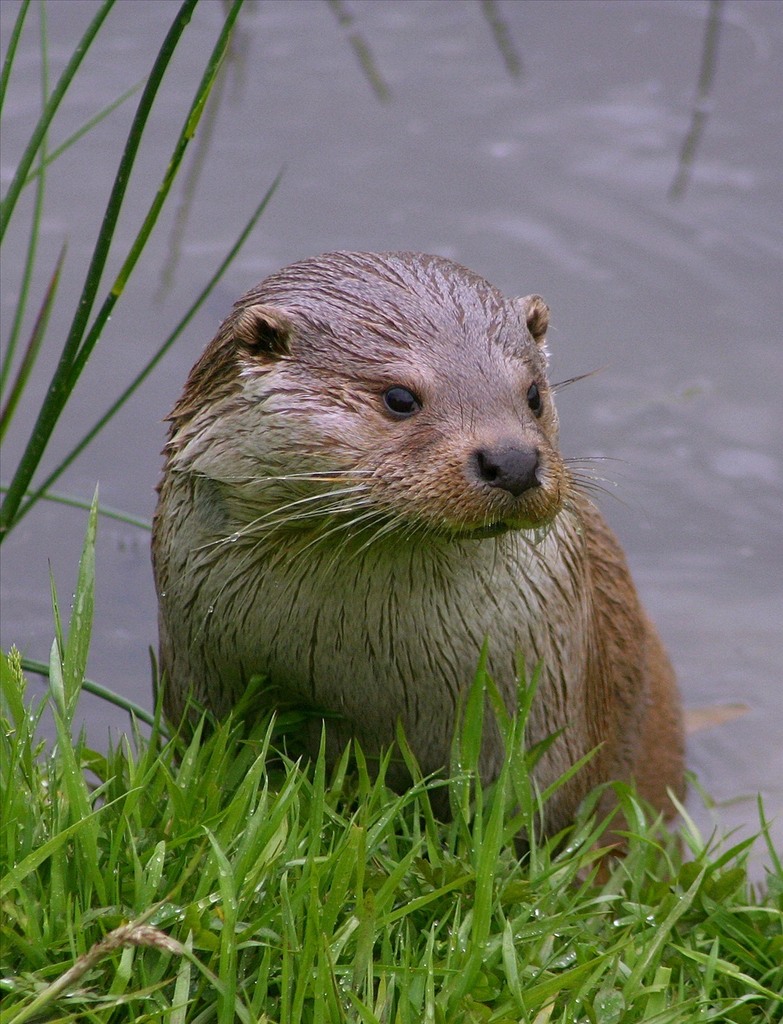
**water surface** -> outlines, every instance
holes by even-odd
[[[761,791],[783,847],[783,690],[781,683],[783,600],[781,265],[781,124],[783,8],[768,2],[499,2],[493,6],[505,25],[493,27],[479,2],[355,1],[342,6],[343,24],[326,1],[248,4],[209,135],[200,132],[201,164],[190,164],[190,196],[179,212],[177,239],[173,203],[107,330],[45,459],[50,467],[153,352],[195,296],[281,167],[284,178],[272,204],[222,284],[147,386],[59,482],[59,489],[88,500],[98,480],[103,503],[150,518],[167,414],[197,356],[238,294],[292,259],[331,249],[412,249],[452,256],[512,294],[543,293],[552,309],[553,380],[602,370],[563,392],[559,404],[567,456],[609,456],[604,511],[623,541],[644,600],[666,639],[689,707],[745,702],[746,716],[691,737],[688,761],[714,799],[724,828],[756,824],[755,795]],[[132,100],[61,159],[49,181],[37,294],[41,293],[63,240],[68,242],[67,264],[47,351],[3,460],[6,479],[42,395],[85,267],[132,113]],[[146,705],[150,704],[148,647],[155,644],[155,599],[144,531],[103,520],[99,537],[97,616],[89,676]],[[44,504],[27,517],[4,547],[2,640],[46,661],[52,634],[48,574],[51,565],[65,604],[73,586],[85,515]],[[147,72],[173,6],[126,0],[110,14],[101,49],[88,59],[55,124],[53,144]],[[120,225],[129,239],[149,203],[219,25],[222,7],[214,3],[199,6],[160,99]],[[40,101],[37,32],[29,26],[5,111],[2,174],[6,184]],[[49,6],[52,73],[58,73],[96,4],[74,0]],[[126,727],[122,716],[100,701],[85,698],[82,709],[94,743]],[[18,282],[18,266],[6,259],[1,280],[4,335]],[[375,82],[365,75],[354,47],[359,36],[374,61]],[[5,40],[18,5],[8,1],[0,11]],[[711,818],[692,801],[699,823],[709,831]]]

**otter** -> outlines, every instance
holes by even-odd
[[[287,703],[327,713],[327,756],[332,763],[353,738],[371,758],[393,743],[399,722],[425,775],[447,768],[460,701],[473,680],[482,644],[488,644],[488,670],[510,711],[515,710],[519,664],[542,667],[527,727],[530,743],[558,734],[534,768],[543,789],[593,748],[598,753],[547,802],[543,829],[551,834],[570,824],[585,793],[602,781],[634,780],[641,795],[668,818],[674,812],[667,790],[683,795],[683,717],[674,673],[658,635],[642,608],[619,543],[560,452],[557,414],[547,373],[548,306],[538,294],[510,300],[483,278],[446,258],[421,254],[335,252],[295,263],[273,274],[241,298],[195,366],[172,413],[152,540],[166,714],[174,723],[187,713],[191,698],[221,717],[237,703],[252,675],[263,674]],[[497,777],[504,754],[498,728],[489,722],[479,760],[482,781]],[[318,752],[321,720],[307,742]],[[399,765],[393,785],[410,781]]]

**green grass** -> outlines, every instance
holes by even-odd
[[[492,684],[480,669],[454,748],[455,771],[447,782],[420,779],[403,795],[391,793],[355,750],[332,772],[285,755],[295,737],[295,722],[233,720],[197,730],[190,739],[162,739],[158,715],[149,738],[133,731],[105,755],[89,749],[83,736],[72,736],[90,637],[96,514],[92,511],[70,623],[64,630],[55,600],[55,630],[48,695],[31,699],[15,651],[2,661],[2,824],[0,862],[2,1024],[37,1020],[103,1022],[397,1022],[401,1024],[481,1022],[738,1022],[780,1021],[783,1017],[783,872],[773,849],[767,850],[772,868],[762,895],[750,887],[745,869],[750,840],[723,850],[704,844],[686,818],[683,835],[691,857],[683,859],[680,841],[650,821],[630,790],[617,789],[630,827],[627,853],[599,884],[596,845],[604,826],[586,809],[572,829],[556,843],[537,840],[535,824],[541,800],[528,779],[537,751],[524,748],[524,712],[534,688],[521,686],[519,717],[499,716],[509,755],[498,783],[486,792],[473,786],[485,703],[496,704]],[[446,785],[454,818],[449,824],[436,821],[429,802],[433,790]],[[54,716],[56,740],[48,745],[36,738],[45,712]],[[517,858],[513,839],[522,825],[531,837],[528,856]]]

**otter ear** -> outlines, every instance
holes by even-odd
[[[294,330],[292,322],[286,313],[278,308],[261,304],[255,304],[239,308],[231,318],[231,333],[235,344],[252,356],[278,356],[290,354],[290,340]]]
[[[526,297],[514,300],[525,319],[528,330],[536,344],[540,347],[544,347],[549,320],[549,307],[540,295],[531,295]]]

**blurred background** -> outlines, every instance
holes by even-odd
[[[756,794],[761,791],[779,848],[783,848],[783,467],[782,228],[783,4],[761,0],[449,0],[250,0],[241,13],[230,53],[176,190],[51,442],[42,470],[54,465],[156,350],[217,266],[278,172],[284,173],[269,207],[219,286],[145,386],[57,483],[57,490],[88,501],[98,481],[102,503],[150,519],[167,415],[191,366],[237,297],[273,270],[300,257],[335,249],[408,249],[447,255],[485,276],[509,295],[541,292],[552,308],[552,381],[601,370],[560,393],[559,405],[566,456],[607,456],[602,508],[624,544],[641,593],[673,656],[687,705],[708,725],[689,739],[689,764],[718,806],[708,813],[694,796],[689,806],[703,830],[757,827]],[[69,247],[47,344],[4,451],[3,482],[12,473],[46,388],[90,254],[137,100],[134,96],[59,158],[47,188],[36,290],[42,295],[63,242]],[[104,519],[98,527],[96,619],[88,676],[146,706],[151,707],[149,649],[157,640],[147,531]],[[50,566],[65,608],[73,588],[87,514],[41,502],[2,546],[2,642],[46,662],[53,633],[49,586]],[[171,2],[124,0],[114,8],[54,121],[52,147],[146,74],[177,7]],[[132,239],[160,178],[226,10],[217,0],[199,4],[156,103],[120,223],[119,238]],[[30,16],[4,110],[2,175],[5,188],[40,109],[40,50],[35,16]],[[96,9],[93,0],[47,5],[53,81]],[[94,745],[128,727],[126,714],[87,696],[79,707]],[[6,257],[2,270],[3,336],[19,290],[19,264]],[[0,27],[7,41],[19,4],[6,0],[0,9]],[[722,725],[715,708],[737,704],[748,710]],[[23,249],[27,228],[19,215],[8,236]]]

